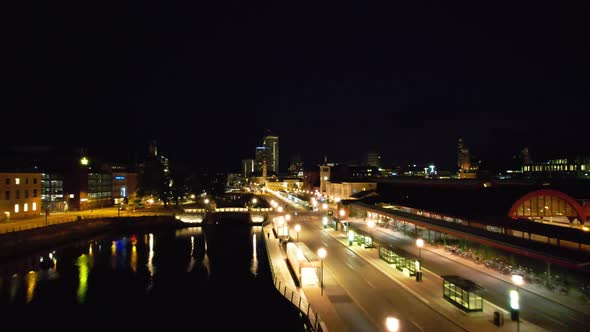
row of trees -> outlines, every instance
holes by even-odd
[[[178,163],[172,167],[168,167],[161,162],[156,156],[147,158],[141,165],[138,176],[138,197],[153,197],[160,200],[166,208],[170,204],[179,205],[183,200],[193,195],[199,196],[203,194],[214,195],[221,195],[225,190],[225,186],[227,179],[227,175],[222,173],[212,173],[195,169],[186,164]]]

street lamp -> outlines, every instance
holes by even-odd
[[[291,216],[290,214],[286,214],[285,217],[285,218],[288,222],[289,220],[290,222]]]
[[[388,331],[391,332],[395,332],[399,331],[400,324],[398,319],[394,317],[387,317],[386,320],[385,324]]]
[[[420,238],[419,237],[416,241],[416,244],[419,250],[419,261],[421,264],[421,249],[424,245],[424,240]]]
[[[205,205],[209,204],[210,200],[207,198],[204,199],[204,204],[207,204]]]
[[[371,246],[372,248],[373,246],[373,239],[372,230],[375,226],[375,223],[371,220],[369,220],[367,224],[367,226],[368,226],[370,230]]]
[[[326,216],[325,215],[322,219],[323,227],[324,229],[327,228],[328,221],[328,217]]]
[[[346,213],[344,209],[341,209],[339,212],[340,217],[343,218],[345,217]]]
[[[299,242],[299,233],[301,229],[301,226],[298,224],[295,225],[295,230],[297,234],[297,242]]]
[[[421,265],[422,267],[421,260],[421,249],[424,245],[424,240],[420,238],[419,237],[416,241],[416,244],[418,248],[419,252],[419,257],[417,265],[416,277],[416,281],[420,281],[422,280],[422,276]]]
[[[323,296],[323,259],[326,257],[327,253],[326,249],[322,247],[318,249],[317,253],[320,258],[321,263],[320,276],[320,282],[321,296]]]
[[[519,292],[520,286],[524,284],[524,279],[522,275],[512,275],[512,279],[513,283],[517,286],[517,290],[511,290],[510,293],[511,320],[516,320],[517,324],[517,331],[520,331],[520,325],[519,312],[520,308],[519,301]]]

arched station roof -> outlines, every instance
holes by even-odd
[[[525,217],[542,217],[559,216],[574,217],[578,219],[581,223],[585,222],[588,215],[588,206],[584,207],[574,198],[563,192],[551,189],[540,189],[528,193],[516,200],[508,212],[509,217],[515,219]]]

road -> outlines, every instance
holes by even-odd
[[[324,260],[324,279],[325,291],[324,296],[329,296],[339,314],[351,331],[384,331],[385,319],[389,316],[397,317],[400,321],[401,329],[405,331],[466,331],[424,303],[383,273],[333,237],[322,231],[321,220],[318,213],[298,212],[297,217],[291,209],[292,220],[302,226],[298,239],[314,251],[321,247],[326,247],[328,254]]]
[[[323,245],[328,247],[329,254],[325,261],[328,268],[336,275],[335,282],[339,282],[362,309],[369,313],[374,321],[378,321],[388,314],[384,310],[398,311],[400,317],[404,317],[414,328],[428,330],[432,327],[442,330],[439,324],[429,325],[428,320],[422,324],[418,317],[424,315],[433,316],[432,312],[428,313],[415,297],[402,289],[396,289],[389,278],[373,268],[331,236],[322,231],[320,216],[322,212],[317,213],[307,211],[298,213],[296,219],[303,227],[299,237],[312,249]],[[590,317],[582,311],[578,311],[540,295],[520,288],[521,318],[535,325],[551,331],[590,331]],[[508,311],[508,292],[515,288],[513,284],[429,250],[422,249],[421,256],[423,265],[426,270],[439,276],[446,275],[455,275],[464,276],[485,288],[484,299]],[[377,227],[371,231],[377,242],[388,243],[418,257],[418,249],[415,244],[415,239]],[[370,229],[363,223],[355,223],[351,226],[370,234]],[[301,209],[290,203],[290,209],[301,211]],[[415,315],[417,309],[422,315]],[[277,198],[273,196],[268,200]]]

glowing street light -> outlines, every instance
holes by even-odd
[[[416,244],[418,248],[419,252],[419,258],[416,265],[416,281],[420,282],[421,280],[422,282],[422,276],[421,265],[422,267],[421,260],[421,250],[424,245],[424,240],[420,238],[419,237],[416,241]]]
[[[517,290],[511,290],[509,294],[510,296],[511,318],[512,320],[516,320],[517,324],[517,331],[520,331],[520,325],[519,312],[520,308],[519,299],[519,292],[520,286],[524,284],[524,279],[522,275],[512,275],[511,278],[513,283],[517,286]]]
[[[339,214],[341,218],[344,218],[346,214],[346,211],[344,209],[340,209]]]
[[[328,217],[326,216],[325,215],[322,219],[323,227],[324,229],[327,228],[328,222]]]
[[[369,220],[367,224],[368,228],[369,226],[370,233],[371,243],[371,247],[373,247],[373,239],[372,230],[375,226],[375,223],[371,220]]]
[[[419,262],[421,262],[421,249],[424,245],[424,240],[420,238],[419,237],[416,241],[416,244],[419,250]]]
[[[297,234],[297,242],[299,242],[299,232],[301,231],[301,227],[300,224],[296,224],[295,226],[295,230]]]
[[[204,199],[204,204],[209,204],[210,200],[207,198]]]
[[[320,258],[321,263],[320,276],[320,282],[321,296],[323,296],[323,261],[327,254],[327,253],[326,249],[322,247],[318,249],[317,253]]]
[[[288,222],[289,220],[290,222],[291,216],[290,214],[286,214],[285,217],[285,218]]]
[[[398,319],[394,317],[387,317],[386,320],[385,324],[388,331],[391,332],[395,332],[399,331],[400,324],[399,319]]]

